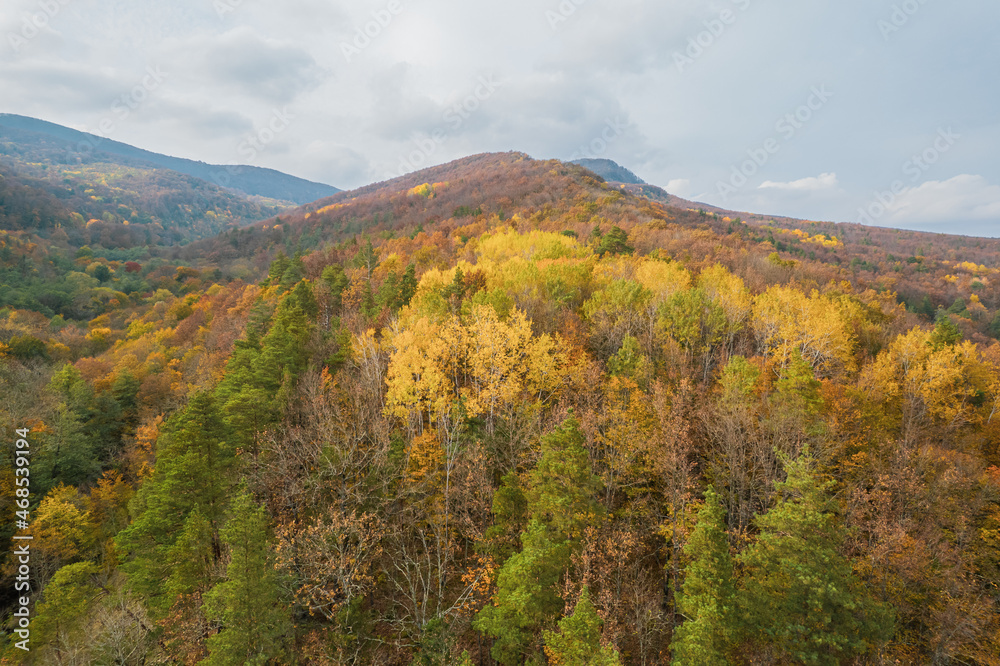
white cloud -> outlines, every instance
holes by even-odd
[[[690,179],[673,179],[668,182],[665,188],[668,193],[682,197],[688,197],[692,192]]]
[[[759,186],[759,189],[773,189],[785,191],[804,192],[816,192],[833,190],[838,187],[838,181],[836,173],[825,173],[815,177],[809,177],[787,182],[766,181]]]
[[[892,223],[903,224],[919,224],[992,220],[1000,221],[1000,185],[990,184],[983,176],[964,174],[943,181],[928,181],[918,186],[905,189],[888,208],[887,220]]]

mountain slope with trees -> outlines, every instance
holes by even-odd
[[[194,177],[214,185],[230,188],[245,195],[303,204],[339,192],[337,188],[299,178],[271,169],[246,165],[216,165],[159,154],[106,138],[41,120],[13,114],[0,114],[0,141],[7,145],[7,152],[35,157],[40,149],[44,150],[46,158],[52,163],[88,161],[91,156],[101,154],[105,160],[118,164],[168,170]]]
[[[7,663],[610,664],[997,664],[1000,602],[1000,346],[984,323],[996,306],[987,295],[960,311],[909,308],[881,273],[852,268],[852,246],[821,243],[635,197],[578,166],[509,154],[481,155],[319,201],[243,229],[171,249],[138,274],[149,284],[78,320],[21,307],[0,309],[1,425],[32,429],[33,652],[23,653],[4,637]],[[929,243],[922,260],[905,267],[927,281],[965,261],[980,281],[1000,267],[982,248]],[[18,488],[8,446],[0,455],[0,540],[12,543]],[[81,274],[113,292],[130,274],[92,256]],[[6,550],[0,596],[10,629],[14,562]]]

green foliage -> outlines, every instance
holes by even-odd
[[[572,614],[560,620],[558,631],[544,631],[545,651],[550,663],[562,666],[620,666],[622,662],[619,653],[611,646],[601,646],[601,621],[590,599],[589,589],[584,587],[580,598]]]
[[[313,292],[311,283],[304,280],[299,280],[288,297],[296,305],[302,310],[307,319],[312,320],[316,319],[319,313],[319,307]]]
[[[812,366],[802,358],[800,350],[795,350],[786,366],[782,369],[771,400],[773,409],[777,412],[787,415],[798,415],[808,421],[815,422],[824,404],[819,392],[821,384],[816,378]],[[821,433],[822,428],[816,423],[816,428],[809,428]]]
[[[452,650],[455,639],[454,634],[450,632],[448,623],[442,618],[435,618],[425,623],[421,628],[420,637],[416,655],[411,662],[411,666],[449,666],[455,662],[452,656]]]
[[[212,527],[196,507],[188,514],[181,531],[173,545],[166,549],[166,562],[171,573],[165,583],[165,591],[167,599],[175,599],[182,595],[188,595],[208,587],[215,559],[213,549],[215,545]]]
[[[12,336],[7,344],[8,348],[7,353],[13,357],[25,361],[37,359],[42,360],[48,360],[48,354],[46,350],[44,341],[30,335],[24,335],[20,336]]]
[[[372,273],[379,263],[378,256],[374,248],[370,238],[363,238],[363,243],[359,243],[360,247],[353,260],[355,266],[366,270],[368,279],[370,281]]]
[[[588,454],[584,446],[584,437],[576,417],[570,417],[553,432],[541,438],[541,457],[529,476],[529,488],[526,494],[528,501],[528,511],[532,521],[544,526],[546,535],[555,543],[575,543],[582,535],[584,529],[595,522],[604,512],[595,498],[601,487],[601,481],[592,471]]]
[[[501,485],[494,494],[492,508],[494,523],[486,532],[483,539],[484,549],[498,561],[504,562],[515,553],[519,535],[524,528],[527,520],[528,504],[517,475],[512,472],[502,478]]]
[[[923,316],[929,319],[934,319],[935,317],[936,311],[931,300],[928,295],[925,294],[918,305],[914,308],[914,312]]]
[[[72,485],[82,485],[95,479],[99,473],[101,466],[92,439],[87,436],[80,419],[72,409],[64,404],[58,407],[53,427],[41,438],[41,448],[35,460],[34,477],[35,492],[46,492],[60,482]]]
[[[291,261],[283,251],[279,251],[275,258],[271,263],[268,270],[268,278],[272,284],[278,284],[291,266]]]
[[[305,275],[305,268],[303,264],[301,253],[296,253],[292,260],[288,261],[284,271],[282,272],[278,281],[279,287],[283,290],[287,290],[300,283]],[[281,266],[274,267],[276,271]]]
[[[120,451],[126,436],[136,423],[139,383],[130,372],[124,371],[117,377],[109,390],[95,392],[73,365],[67,364],[53,375],[47,390],[58,402],[54,427],[43,436],[43,445],[38,460],[37,478],[45,490],[60,481],[73,485],[82,485],[95,479],[104,465],[109,465]]]
[[[526,656],[538,652],[539,633],[552,623],[562,611],[564,603],[559,594],[558,583],[570,563],[572,554],[577,550],[584,529],[598,520],[603,510],[594,498],[601,484],[592,471],[578,422],[571,417],[553,433],[542,438],[542,455],[531,475],[527,494],[529,522],[521,537],[523,549],[509,558],[499,572],[493,603],[478,614],[473,626],[495,638],[492,654],[501,663],[511,665],[520,663]]]
[[[477,217],[482,215],[483,213],[481,206],[474,209],[470,206],[466,205],[462,205],[455,209],[452,215],[454,218]]]
[[[164,612],[174,600],[166,595],[163,583],[172,577],[176,565],[188,566],[179,560],[180,554],[191,549],[199,519],[187,519],[195,511],[207,523],[212,533],[213,551],[217,552],[218,536],[232,483],[235,459],[230,430],[221,417],[216,401],[209,393],[199,393],[192,397],[187,408],[171,419],[157,443],[157,464],[152,479],[143,484],[130,506],[134,522],[116,537],[117,548],[130,559],[123,566],[134,588],[149,598],[154,607]],[[188,543],[172,551],[183,532]]]
[[[952,314],[963,315],[967,310],[966,301],[962,298],[956,298],[952,305],[946,310],[947,313]]]
[[[761,375],[761,371],[742,356],[732,356],[723,370],[719,381],[724,401],[730,404],[737,404],[745,401],[753,395],[755,387]]]
[[[399,299],[400,307],[408,305],[416,293],[418,285],[416,278],[416,269],[414,264],[409,264],[405,270],[400,284]]]
[[[86,627],[88,612],[99,593],[96,580],[99,569],[93,562],[79,562],[60,568],[45,587],[43,599],[36,606],[32,623],[31,648],[41,650],[51,658],[50,663],[60,663],[62,650]]]
[[[617,226],[613,226],[611,230],[601,236],[596,249],[597,254],[601,256],[609,254],[613,255],[620,254],[633,254],[634,248],[628,244],[628,235],[624,230]]]
[[[110,279],[112,275],[111,271],[106,264],[99,264],[94,270],[92,274],[95,279],[102,283],[106,282]]]
[[[722,308],[709,298],[701,288],[680,291],[660,306],[658,326],[664,332],[680,343],[682,347],[695,353],[702,353],[719,343],[726,325],[726,318]]]
[[[997,311],[991,321],[989,325],[988,330],[989,334],[996,339],[1000,339],[1000,311]]]
[[[709,486],[694,530],[683,550],[690,562],[685,569],[683,592],[677,597],[677,608],[685,620],[675,633],[672,644],[674,666],[725,666],[732,663],[729,654],[738,635],[736,598],[733,580],[733,563],[730,556],[728,539],[725,530],[725,511],[713,487]]]
[[[234,447],[257,454],[259,450],[261,434],[280,419],[297,379],[306,368],[309,358],[308,344],[314,328],[314,321],[319,312],[319,306],[309,282],[303,280],[287,293],[272,316],[262,303],[255,308],[248,324],[246,338],[238,342],[226,367],[225,377],[215,391],[227,424],[232,430]]]
[[[325,267],[321,275],[321,282],[328,288],[334,312],[340,312],[342,305],[342,294],[349,285],[349,281],[342,267],[338,264],[334,264],[329,266]]]
[[[293,296],[284,298],[275,313],[271,328],[262,340],[260,356],[256,368],[256,384],[270,395],[276,395],[287,375],[293,381],[304,371],[309,357],[307,344],[312,333],[313,325],[298,299]]]
[[[853,572],[850,562],[839,553],[844,537],[827,494],[830,483],[820,482],[812,470],[814,462],[806,453],[799,458],[786,463],[787,481],[774,485],[779,498],[775,506],[757,520],[760,533],[757,540],[740,555],[739,560],[747,573],[739,596],[746,635],[752,642],[771,647],[785,659],[800,663],[835,666],[865,653],[892,637],[893,615],[890,609],[874,600]]]
[[[232,516],[222,531],[222,539],[228,548],[230,560],[226,570],[226,580],[213,587],[205,596],[205,612],[207,617],[222,624],[220,631],[208,639],[209,657],[201,663],[207,666],[240,666],[246,664],[264,665],[284,652],[284,640],[290,629],[291,624],[268,539],[268,520],[263,507],[259,507],[248,493],[240,492],[232,502]]]
[[[645,375],[649,365],[649,361],[642,353],[638,340],[630,335],[626,335],[620,349],[608,361],[608,371],[611,375],[629,378],[638,382]]]
[[[935,349],[940,349],[946,346],[953,346],[960,342],[964,337],[961,331],[955,324],[949,315],[943,313],[938,319],[930,340]]]

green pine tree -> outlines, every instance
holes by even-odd
[[[602,256],[606,254],[633,254],[634,248],[628,244],[628,237],[626,232],[618,226],[613,226],[608,233],[601,236],[597,248],[597,252]]]
[[[342,267],[338,264],[334,264],[324,268],[321,277],[321,281],[325,284],[328,289],[332,304],[336,312],[340,311],[342,307],[342,295],[349,285],[349,281]]]
[[[271,327],[262,340],[260,354],[256,368],[256,386],[274,396],[280,388],[287,372],[295,379],[305,370],[308,360],[308,344],[313,328],[313,324],[299,303],[297,298],[289,296],[282,301],[275,313]]]
[[[275,258],[270,265],[268,273],[268,277],[272,284],[277,284],[282,278],[291,265],[291,261],[283,251],[279,251]]]
[[[620,654],[611,646],[600,646],[602,622],[590,600],[589,588],[584,587],[580,598],[572,614],[559,621],[559,631],[544,631],[545,651],[550,663],[562,666],[621,666]]]
[[[542,438],[542,456],[530,476],[530,484],[527,492],[529,521],[525,532],[521,534],[522,551],[511,556],[500,569],[492,605],[482,609],[474,623],[475,628],[495,638],[492,655],[496,660],[507,665],[521,664],[526,656],[539,654],[540,631],[550,626],[563,611],[564,603],[559,594],[558,584],[578,547],[585,528],[594,523],[603,510],[595,499],[600,486],[600,480],[593,474],[578,422],[571,417],[551,434]]]
[[[409,264],[405,270],[401,280],[399,300],[401,307],[408,305],[416,293],[418,284],[416,277],[416,270],[414,264]]]
[[[304,312],[308,320],[313,321],[318,317],[319,311],[319,307],[314,294],[312,283],[306,280],[301,280],[295,286],[288,298],[293,299],[294,303]]]
[[[96,479],[100,472],[100,464],[91,439],[85,433],[84,426],[76,413],[64,404],[60,404],[57,409],[52,429],[43,435],[33,471],[33,479],[34,492],[40,495],[45,493],[60,482],[70,485],[79,486]]]
[[[207,521],[196,508],[187,517],[179,536],[175,542],[166,552],[166,559],[172,570],[165,587],[168,598],[175,599],[179,596],[191,594],[208,586],[214,561],[212,529]]]
[[[95,582],[100,569],[94,563],[86,561],[67,565],[59,569],[46,584],[42,598],[36,605],[32,622],[30,649],[40,657],[35,663],[65,663],[66,658],[72,659],[74,645],[86,644],[85,630],[87,626],[88,614],[101,593]],[[13,649],[11,657],[30,657]]]
[[[891,609],[875,601],[853,573],[850,562],[838,552],[844,538],[843,530],[838,524],[827,492],[830,484],[819,481],[812,470],[814,462],[806,452],[797,459],[786,463],[787,481],[775,485],[779,498],[775,506],[756,521],[760,529],[759,539],[740,555],[739,560],[746,570],[745,584],[739,596],[744,625],[749,639],[759,644],[767,645],[791,662],[835,666],[865,653],[871,648],[892,636],[893,616]]]
[[[206,616],[222,624],[220,631],[208,639],[209,657],[200,663],[208,666],[241,666],[245,664],[264,664],[282,655],[284,639],[291,629],[288,607],[282,596],[280,583],[268,541],[268,521],[263,507],[259,507],[248,493],[240,492],[233,501],[231,518],[221,533],[230,555],[225,581],[212,588],[204,597]]]
[[[186,527],[190,513],[197,511],[207,523],[212,534],[213,552],[218,554],[220,547],[218,536],[232,483],[235,459],[230,430],[220,416],[215,399],[208,393],[199,393],[192,397],[186,409],[171,419],[157,443],[157,464],[153,477],[142,486],[130,505],[133,522],[115,538],[120,552],[130,559],[122,565],[134,589],[148,598],[153,609],[165,611],[174,600],[166,594],[163,583],[173,575],[173,563],[169,553]]]
[[[962,341],[964,336],[961,331],[949,315],[945,313],[938,318],[936,325],[931,337],[931,342],[935,349],[941,349],[947,346],[953,346]]]
[[[280,277],[279,286],[282,290],[286,290],[290,289],[301,281],[305,275],[305,268],[302,259],[302,254],[297,252],[284,271]]]
[[[674,666],[725,666],[731,662],[728,655],[736,635],[735,624],[738,618],[733,580],[733,567],[725,526],[725,511],[713,487],[709,486],[697,523],[684,549],[685,554],[691,561],[686,568],[682,594],[677,597],[677,608],[687,620],[676,630],[672,643]]]
[[[480,545],[482,551],[494,557],[496,561],[505,561],[516,552],[520,534],[524,529],[527,519],[527,500],[523,491],[517,473],[511,472],[502,478],[501,485],[494,494],[491,513],[494,517],[494,524],[486,530]]]

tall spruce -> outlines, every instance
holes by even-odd
[[[219,632],[208,638],[209,657],[201,662],[206,666],[223,666],[262,665],[282,655],[285,636],[291,631],[288,600],[282,598],[281,588],[269,542],[268,520],[263,507],[258,506],[248,493],[242,491],[232,501],[232,516],[222,531],[223,540],[228,548],[230,560],[226,570],[226,580],[213,587],[204,597],[206,616],[222,625]]]
[[[563,610],[564,602],[559,593],[559,583],[570,564],[573,553],[577,551],[584,530],[603,512],[595,498],[600,486],[600,480],[593,474],[581,431],[575,418],[569,418],[554,432],[542,438],[542,455],[531,475],[527,494],[529,522],[521,537],[522,551],[514,554],[506,561],[499,572],[493,602],[478,614],[473,626],[495,639],[491,654],[497,661],[507,665],[521,664],[526,658],[540,658],[541,631],[552,626]]]
[[[709,486],[695,527],[683,551],[690,561],[686,568],[682,593],[677,598],[678,609],[685,619],[674,635],[672,645],[674,666],[725,666],[731,662],[729,655],[736,634],[738,616],[733,578],[733,567],[725,527],[725,511],[713,487]]]
[[[188,523],[189,514],[196,511],[207,524],[214,554],[219,552],[219,529],[225,514],[226,504],[231,489],[235,456],[230,440],[230,431],[220,416],[215,400],[209,393],[199,393],[192,397],[187,407],[173,418],[157,443],[157,464],[153,477],[142,486],[130,505],[134,522],[117,536],[116,541],[119,551],[129,558],[123,566],[136,590],[149,598],[152,606],[164,611],[173,600],[165,595],[164,582],[173,575],[173,560],[169,555]]]
[[[603,624],[590,599],[589,589],[585,586],[580,598],[572,614],[559,621],[559,631],[544,631],[545,643],[545,652],[550,664],[557,664],[561,666],[621,666],[621,658],[614,646],[601,646],[601,628]]]
[[[756,521],[760,531],[758,538],[738,559],[745,569],[745,582],[739,597],[747,637],[753,642],[768,647],[790,662],[830,666],[845,663],[892,637],[893,615],[891,609],[877,602],[854,574],[850,563],[839,551],[844,539],[844,533],[836,518],[828,492],[830,483],[820,481],[812,470],[815,463],[807,451],[797,459],[786,462],[787,481],[774,484],[779,498],[774,507]]]

